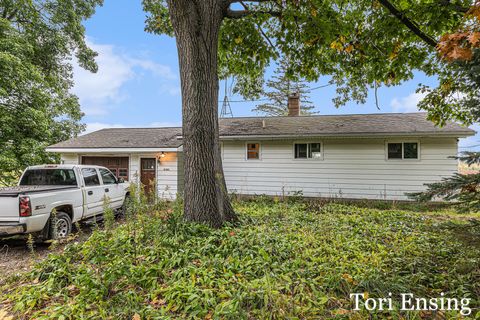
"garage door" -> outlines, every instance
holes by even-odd
[[[128,181],[129,171],[128,173],[129,163],[129,157],[112,157],[90,156],[82,156],[82,164],[87,165],[95,165],[102,166],[107,168],[118,178],[122,178],[126,181]]]

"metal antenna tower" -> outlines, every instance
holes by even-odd
[[[233,114],[228,96],[227,81],[227,79],[225,79],[225,93],[223,102],[220,114],[220,118],[233,117]]]

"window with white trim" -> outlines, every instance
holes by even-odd
[[[391,143],[387,143],[387,159],[391,160],[392,159],[400,159],[398,160],[407,159],[419,159],[419,142],[393,142]]]
[[[321,159],[322,157],[322,147],[321,143],[316,142],[318,143],[295,143],[294,146],[294,158],[297,159]]]

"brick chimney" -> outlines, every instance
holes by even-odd
[[[289,95],[288,96],[288,116],[299,116],[300,114],[300,94],[298,93],[294,93]]]

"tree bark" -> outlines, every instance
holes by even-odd
[[[224,177],[220,150],[218,120],[218,99],[219,83],[217,70],[218,66],[218,44],[220,27],[227,8],[225,0],[168,0],[169,11],[176,38],[180,69],[182,100],[183,140],[185,175],[184,198],[184,215],[187,220],[209,224],[214,227],[220,227],[227,221],[235,222],[237,218],[229,200]]]

